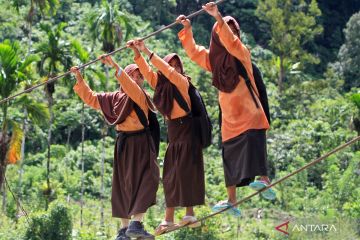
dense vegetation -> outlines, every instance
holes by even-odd
[[[248,45],[264,76],[270,100],[272,123],[268,136],[268,159],[271,179],[278,179],[360,134],[360,2],[356,0],[341,1],[309,0],[227,0],[219,7],[223,14],[235,16],[240,22],[243,42]],[[2,199],[0,218],[0,239],[113,239],[119,226],[119,220],[111,218],[110,196],[115,129],[107,127],[99,113],[83,105],[72,89],[74,78],[66,77],[54,83],[50,83],[0,106],[0,180]],[[0,100],[68,70],[70,66],[85,63],[124,44],[127,40],[148,34],[173,21],[179,14],[188,14],[199,9],[207,1],[173,0],[121,0],[115,1],[83,0],[0,1]],[[360,143],[352,146],[276,186],[278,197],[272,203],[257,196],[241,205],[243,215],[239,220],[224,214],[204,222],[201,228],[195,230],[185,229],[168,235],[160,239],[360,239]],[[178,52],[184,60],[186,70],[202,94],[214,125],[214,143],[205,153],[206,187],[206,206],[196,208],[198,216],[208,215],[212,204],[226,198],[221,157],[218,118],[217,93],[211,85],[211,76],[203,71],[187,58],[177,37],[177,32],[182,28],[178,26],[147,41],[149,46],[161,56],[171,52]],[[87,81],[95,91],[116,91],[117,84],[112,71],[97,63],[82,71]],[[335,224],[337,232],[316,232],[292,231],[288,237],[273,229],[288,219],[291,223],[310,222],[317,224]],[[209,45],[210,33],[214,20],[204,13],[192,20],[196,41],[205,46]],[[163,189],[158,190],[158,204],[149,211],[146,217],[146,225],[151,230],[162,220],[164,208]],[[131,50],[124,50],[114,56],[122,67],[133,62]],[[166,144],[165,126],[159,115],[163,140],[158,161],[162,165]],[[29,215],[29,223],[5,183],[5,174],[8,185]],[[238,190],[239,199],[253,192],[246,187]],[[184,214],[178,210],[177,218]]]

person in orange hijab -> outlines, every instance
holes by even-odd
[[[134,60],[147,81],[154,90],[154,103],[158,110],[166,118],[168,138],[168,144],[164,160],[163,175],[163,183],[166,207],[165,218],[155,230],[155,235],[159,235],[174,227],[174,215],[176,207],[186,207],[186,213],[178,225],[190,224],[190,227],[199,227],[199,222],[192,224],[190,223],[197,221],[193,207],[199,205],[203,205],[205,201],[205,186],[204,169],[202,148],[199,136],[196,134],[195,125],[191,113],[191,100],[189,95],[190,77],[185,74],[182,62],[179,56],[174,53],[169,54],[162,59],[156,53],[152,52],[148,49],[143,41],[136,40],[128,42],[128,46],[132,48],[134,52]],[[141,50],[149,57],[149,61],[159,70],[155,73],[140,53]]]
[[[253,189],[258,190],[270,184],[270,180],[267,175],[266,131],[270,126],[263,108],[259,99],[259,94],[254,81],[250,50],[241,42],[240,35],[240,26],[234,18],[228,16],[223,18],[214,3],[211,2],[203,6],[203,9],[217,20],[213,27],[211,35],[210,49],[197,45],[194,39],[190,22],[185,16],[181,15],[177,18],[177,22],[181,23],[184,27],[178,34],[180,40],[189,58],[207,71],[212,72],[212,85],[218,89],[218,100],[222,113],[221,124],[222,146],[222,154],[226,188],[227,188],[228,200],[218,202],[212,209],[215,211],[230,207],[230,212],[236,216],[240,216],[240,210],[232,205],[237,202],[236,193],[236,187],[241,187],[250,185]],[[271,200],[275,199],[275,193],[271,188],[261,193],[265,198]],[[239,69],[239,64],[243,65],[248,75],[247,84],[244,78],[240,76]],[[258,180],[254,181],[257,176]]]
[[[141,119],[147,122],[149,109],[155,111],[151,101],[146,93],[142,88],[144,79],[139,70],[137,64],[130,64],[124,70],[115,63],[110,56],[101,56],[100,59],[103,63],[116,69],[116,78],[121,87],[118,91],[113,92],[99,93],[93,92],[86,83],[77,67],[71,68],[71,72],[75,75],[77,82],[74,87],[74,90],[85,103],[94,109],[101,111],[107,123],[115,127],[117,131],[117,136],[115,144],[114,154],[111,203],[112,207],[112,216],[121,219],[122,227],[119,231],[116,240],[130,240],[131,237],[145,239],[154,239],[154,236],[149,233],[144,229],[143,222],[144,215],[148,209],[156,203],[156,194],[159,183],[159,168],[156,160],[157,158],[155,146],[148,127],[145,127]]]

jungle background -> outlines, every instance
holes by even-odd
[[[261,69],[268,92],[272,121],[267,140],[270,178],[276,180],[360,134],[360,0],[337,1],[329,0],[226,0],[219,8],[223,15],[233,15],[241,24],[241,39],[251,50],[253,60]],[[72,89],[76,79],[70,76],[23,95],[0,106],[0,184],[1,188],[0,239],[77,239],[114,239],[120,223],[111,217],[110,197],[115,130],[105,124],[101,114],[83,105]],[[0,0],[0,99],[5,98],[67,71],[72,65],[80,65],[125,44],[127,40],[148,34],[174,21],[178,15],[197,11],[206,0],[120,0],[116,1],[84,0]],[[239,206],[243,216],[238,219],[223,213],[202,223],[202,227],[194,230],[186,228],[159,238],[166,239],[360,239],[360,143],[351,146],[276,186],[277,199],[269,202],[257,196]],[[206,178],[206,206],[196,208],[197,217],[209,215],[211,205],[226,198],[221,156],[221,141],[219,137],[217,92],[211,85],[211,75],[192,63],[183,50],[177,36],[180,25],[147,40],[149,47],[162,57],[171,52],[178,52],[184,61],[186,71],[203,96],[214,127],[214,144],[204,151]],[[113,71],[98,63],[82,71],[86,80],[94,91],[116,91],[118,86]],[[198,44],[208,47],[214,19],[205,13],[192,20],[194,36]],[[148,211],[145,221],[147,229],[152,230],[162,221],[164,210],[164,195],[160,184],[157,204]],[[337,232],[318,232],[290,231],[294,223],[335,224]],[[133,53],[127,49],[115,55],[115,59],[123,67],[133,62]],[[160,116],[162,140],[158,163],[162,167],[166,144],[166,131],[163,120]],[[277,231],[275,227],[290,219],[289,236]],[[238,199],[253,193],[249,188],[238,189]],[[9,190],[10,188],[28,215],[29,222]],[[183,216],[185,210],[177,210],[177,220]]]

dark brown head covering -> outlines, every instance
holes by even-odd
[[[124,70],[129,76],[133,71],[134,71],[140,68],[135,64],[129,64],[131,65],[126,66]]]
[[[218,23],[215,23],[212,30],[212,34],[211,38],[209,55],[213,76],[213,80],[212,84],[220,91],[229,93],[232,92],[239,82],[240,81],[236,63],[237,59],[229,53],[220,41],[219,37],[215,30]],[[231,16],[227,16],[223,19],[228,23],[233,22],[238,30],[238,34],[240,33],[240,29],[239,25],[235,19]]]
[[[120,91],[109,93],[103,93],[97,94],[98,102],[99,100],[101,110],[106,121],[110,125],[114,125],[122,123],[131,112],[133,110],[133,106],[134,102],[129,98],[127,94],[123,92],[120,87]],[[135,71],[139,67],[135,64],[131,64],[126,66],[124,70],[128,75]]]
[[[162,115],[167,116],[170,120],[170,114],[173,107],[173,101],[174,97],[173,88],[177,87],[169,81],[159,70],[158,72],[158,81],[155,89],[154,96],[153,100],[156,107],[160,112]],[[183,64],[179,56],[175,53],[171,53],[164,57],[163,60],[168,63],[173,59],[176,58],[179,60],[181,68],[181,74],[185,75],[184,74]]]

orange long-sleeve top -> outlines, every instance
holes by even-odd
[[[179,73],[172,67],[162,59],[158,55],[154,54],[151,59],[151,63],[160,71],[165,75],[167,79],[175,85],[185,100],[191,110],[191,104],[190,97],[188,93],[189,85],[188,79],[186,77]],[[158,81],[158,74],[152,70],[152,69],[143,57],[141,55],[134,59],[135,63],[139,66],[140,71],[151,87],[151,88],[155,89]],[[185,116],[187,114],[179,105],[174,98],[173,108],[170,114],[170,118],[173,119]]]
[[[123,71],[119,76],[117,71],[115,75],[123,90],[139,107],[143,110],[147,117],[148,113],[148,107],[145,94],[141,88]],[[92,108],[100,111],[100,105],[97,97],[97,93],[91,90],[84,80],[82,81],[78,81],[73,88],[76,93],[84,102],[86,104]],[[121,123],[116,125],[116,130],[121,131],[136,131],[144,129],[144,127],[141,123],[137,116],[135,111],[133,109],[128,117]]]
[[[219,91],[218,99],[222,112],[222,141],[224,142],[233,138],[250,129],[269,129],[269,125],[266,116],[262,107],[256,108],[250,93],[245,83],[245,81],[241,76],[238,84],[232,92],[230,93]],[[255,89],[256,93],[258,93],[252,71],[251,56],[250,52],[237,36],[233,34],[230,28],[226,22],[216,25],[215,30],[219,37],[221,42],[230,54],[234,56],[243,63],[251,82]],[[202,46],[197,45],[193,37],[192,28],[183,29],[177,34],[189,58],[200,66],[205,70],[211,72],[211,67],[209,55],[209,50]],[[259,99],[256,97],[259,104],[261,106]]]

